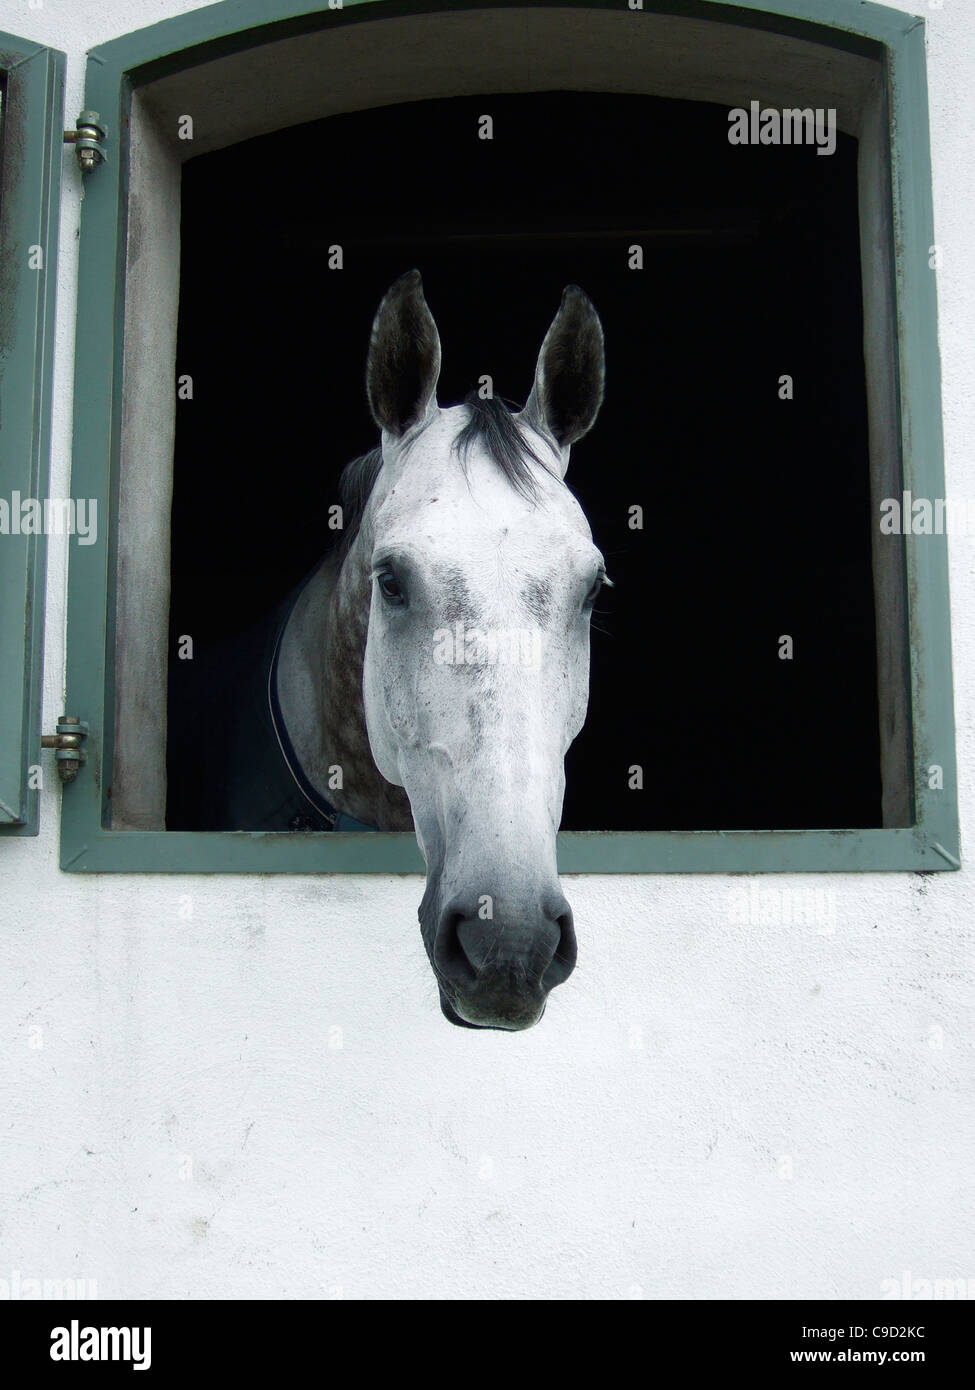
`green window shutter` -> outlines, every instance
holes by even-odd
[[[28,788],[28,768],[40,761],[40,721],[46,546],[44,534],[20,534],[20,499],[44,499],[48,489],[50,415],[60,176],[62,154],[64,54],[0,32],[0,402],[0,833],[37,834],[37,793]]]

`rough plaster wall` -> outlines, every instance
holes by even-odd
[[[0,843],[0,1278],[94,1278],[101,1296],[878,1297],[883,1278],[974,1278],[972,1160],[975,1142],[971,951],[974,895],[971,873],[764,878],[767,888],[834,891],[837,928],[732,925],[732,878],[592,877],[566,881],[580,927],[580,966],[536,1030],[512,1038],[453,1030],[440,1018],[415,919],[419,879],[66,877],[56,869],[57,790],[46,790],[40,839]],[[971,442],[975,432],[975,172],[969,154],[975,71],[975,13],[956,0],[928,13],[937,237],[944,250],[940,305],[949,488],[975,496]],[[191,7],[171,0],[105,0],[96,8],[49,0],[41,10],[1,0],[0,27],[68,51],[67,117],[82,107],[85,48]],[[68,162],[63,203],[52,494],[68,496],[79,176]],[[975,672],[974,538],[951,543],[959,766],[975,766],[971,689]],[[50,538],[45,720],[62,712],[65,543]],[[971,845],[975,804],[962,782],[963,844]]]

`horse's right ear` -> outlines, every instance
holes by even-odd
[[[381,429],[398,438],[423,418],[434,399],[441,363],[440,341],[436,325],[424,298],[420,273],[415,269],[400,277],[389,289],[379,307],[373,325],[367,363],[367,394],[372,416]]]

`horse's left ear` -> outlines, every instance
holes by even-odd
[[[526,423],[543,429],[556,441],[566,461],[569,446],[587,433],[594,423],[603,399],[605,367],[603,331],[599,317],[590,299],[578,286],[570,285],[564,290],[559,310],[544,339],[538,358],[533,389],[522,414]]]
[[[374,420],[381,429],[398,438],[424,417],[435,397],[441,362],[440,340],[435,322],[424,298],[420,273],[414,269],[400,277],[389,289],[379,307],[373,325],[367,363],[366,381],[369,404]]]

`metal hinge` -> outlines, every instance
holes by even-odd
[[[66,784],[72,782],[76,777],[82,763],[86,761],[87,754],[81,748],[82,740],[88,735],[89,727],[87,723],[73,716],[63,716],[56,725],[57,734],[41,736],[41,748],[56,748],[57,769],[60,780]]]
[[[64,130],[63,137],[65,143],[73,143],[76,147],[77,161],[82,172],[89,172],[107,158],[103,146],[108,129],[101,120],[98,112],[85,108],[77,118],[77,128],[73,130]]]

